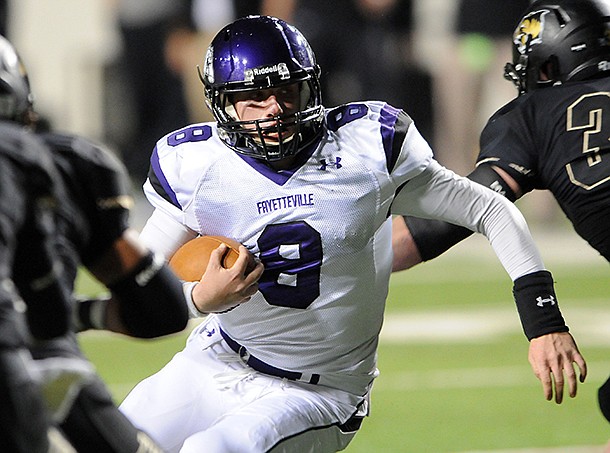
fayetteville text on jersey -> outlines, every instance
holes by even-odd
[[[267,213],[278,210],[283,209],[304,206],[314,206],[314,197],[312,193],[308,194],[298,194],[257,202],[257,208],[259,214]]]

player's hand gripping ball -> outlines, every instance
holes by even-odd
[[[232,267],[239,256],[239,249],[240,243],[230,238],[219,236],[212,236],[204,235],[191,240],[182,245],[174,254],[169,261],[169,265],[177,276],[184,281],[199,281],[203,275],[207,267],[211,252],[217,248],[222,243],[227,244],[228,248],[222,259],[221,263],[223,267],[228,268]],[[246,274],[253,270],[256,264],[253,254],[249,253]]]

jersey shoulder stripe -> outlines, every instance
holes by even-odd
[[[413,165],[413,156],[419,158],[421,153],[405,153],[405,147],[409,131],[414,130],[414,122],[407,113],[385,102],[377,101],[368,101],[343,105],[330,110],[327,114],[328,129],[336,135],[337,139],[347,147],[358,150],[364,160],[378,169],[392,175],[400,166],[403,170],[405,165],[402,161],[406,159]],[[427,149],[430,147],[426,144],[421,144]],[[401,169],[398,174],[404,173]]]
[[[383,148],[387,170],[391,173],[397,162],[408,130],[413,121],[403,110],[394,107],[384,102],[376,101],[345,104],[328,111],[327,116],[328,129],[333,132],[337,132],[346,140],[359,137],[367,137],[366,140],[370,140],[370,135],[363,135],[365,130],[369,130],[372,134],[380,136],[380,142]],[[350,125],[354,126],[349,128],[349,137],[340,133],[340,128]]]
[[[183,209],[178,200],[175,192],[172,188],[161,168],[157,146],[155,146],[150,160],[151,164],[148,176],[150,182],[155,191],[164,199],[181,210]]]
[[[189,202],[200,178],[214,161],[231,151],[221,142],[216,133],[216,127],[214,123],[196,123],[172,132],[161,138],[157,143],[151,156],[148,178],[153,189],[163,199],[180,210],[184,210]],[[200,146],[205,142],[205,148]]]
[[[386,103],[380,114],[381,131],[383,144],[386,155],[386,161],[389,172],[392,172],[402,148],[408,129],[412,123],[412,119],[402,110],[392,107]]]

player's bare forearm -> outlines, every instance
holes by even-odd
[[[577,383],[586,381],[587,369],[586,361],[580,353],[576,344],[571,334],[567,332],[558,332],[544,335],[531,339],[528,358],[536,377],[541,381],[545,398],[550,401],[555,397],[555,402],[560,405],[563,400],[564,388],[567,380],[569,396],[573,398],[577,393]],[[577,379],[573,363],[579,368],[579,378]]]

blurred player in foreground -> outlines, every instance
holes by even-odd
[[[57,230],[54,237],[55,254],[60,258],[62,271],[60,283],[65,287],[64,299],[34,290],[26,285],[18,285],[19,292],[28,305],[27,318],[33,338],[29,348],[36,359],[44,360],[61,357],[85,360],[76,340],[75,331],[93,327],[102,328],[108,327],[134,337],[151,338],[178,332],[185,328],[188,318],[180,282],[163,261],[140,243],[136,232],[128,227],[128,218],[131,199],[127,190],[129,184],[122,164],[104,148],[80,137],[50,132],[39,132],[36,137],[48,148],[47,152],[58,174],[63,192],[55,214]],[[71,406],[64,411],[57,420],[61,429],[78,451],[135,453],[161,451],[145,434],[136,430],[120,412],[100,379],[94,376],[82,388]],[[0,79],[4,97],[4,105],[14,107],[3,112],[3,119],[11,122],[13,128],[36,127],[36,116],[32,109],[32,97],[26,72],[22,64],[10,64],[20,60],[10,42],[0,38],[0,60],[3,64]],[[111,291],[111,297],[81,301],[77,306],[71,298],[78,268],[82,264]],[[54,328],[54,305],[61,301],[65,305],[76,323],[65,333]],[[31,265],[28,261],[19,271],[26,275]],[[30,253],[29,262],[36,262],[37,257]]]
[[[263,263],[247,274],[245,261],[225,270],[214,255],[200,282],[184,283],[192,314],[208,318],[193,331],[185,347],[161,371],[137,385],[122,404],[120,410],[170,452],[283,451],[335,451],[345,449],[368,412],[368,393],[377,374],[376,352],[392,266],[391,241],[392,214],[410,214],[458,223],[486,235],[515,284],[515,296],[529,336],[544,338],[534,345],[540,349],[538,367],[556,375],[567,372],[571,393],[577,392],[573,361],[586,373],[585,364],[556,304],[551,274],[544,267],[521,213],[505,198],[440,166],[408,114],[383,102],[357,102],[326,110],[321,103],[318,67],[309,44],[298,30],[277,18],[250,15],[222,28],[208,47],[202,76],[206,99],[217,121],[191,125],[162,137],[154,148],[145,193],[155,209],[140,235],[144,242],[169,258],[179,246],[199,234],[234,237]]]
[[[557,0],[533,2],[519,22],[513,36],[513,61],[505,66],[505,77],[517,86],[520,95],[491,117],[481,135],[481,148],[476,169],[467,177],[514,201],[535,189],[550,190],[577,233],[610,262],[610,97],[610,0]],[[401,270],[436,257],[472,233],[467,229],[446,223],[407,217],[397,218],[394,223],[394,271]],[[610,421],[610,379],[599,389],[599,403],[604,416]],[[541,381],[548,399],[552,398],[552,378],[542,369],[536,372]],[[556,393],[556,402],[561,403],[561,393]],[[535,355],[529,359],[536,370]],[[561,381],[561,377],[554,374],[553,379]]]
[[[47,317],[48,327],[44,333],[48,338],[68,332],[70,321],[68,299],[60,280],[61,267],[56,257],[54,242],[56,233],[55,214],[61,195],[58,176],[52,163],[49,151],[33,134],[14,122],[6,120],[15,106],[3,82],[7,77],[7,71],[19,71],[18,60],[4,58],[0,41],[0,137],[0,247],[0,451],[20,453],[42,453],[59,451],[60,446],[49,436],[52,420],[44,399],[38,371],[27,348],[30,340],[25,317],[26,306],[17,289],[17,285],[34,293],[41,293],[50,300],[41,308]]]

